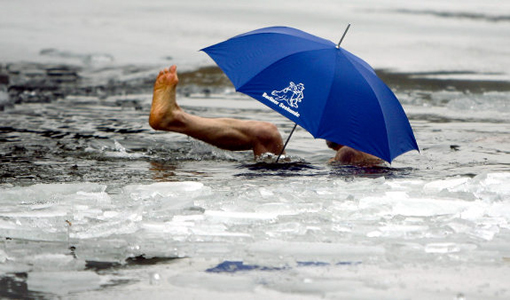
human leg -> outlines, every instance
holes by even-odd
[[[176,132],[188,135],[220,148],[233,151],[248,150],[252,150],[255,156],[268,152],[275,154],[279,154],[283,146],[283,141],[275,125],[270,123],[258,121],[244,120],[229,118],[206,118],[189,114],[182,110],[176,102],[176,87],[179,81],[177,74],[176,67],[172,66],[171,68],[162,70],[159,74],[155,82],[154,87],[153,98],[149,120],[150,126],[155,129]]]

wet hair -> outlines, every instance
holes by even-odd
[[[328,147],[334,150],[336,150],[341,147],[344,146],[337,143],[327,140],[326,139],[326,143]]]

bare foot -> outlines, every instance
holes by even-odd
[[[149,121],[150,126],[154,129],[159,130],[172,130],[175,126],[179,126],[179,117],[182,111],[176,102],[176,87],[179,81],[175,64],[169,68],[166,68],[160,72],[154,84],[153,97]]]

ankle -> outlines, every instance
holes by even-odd
[[[151,111],[149,118],[149,125],[155,130],[164,130],[162,121],[163,117],[159,112],[155,112]]]
[[[180,108],[177,108],[170,111],[159,110],[155,111],[151,111],[149,118],[149,124],[152,128],[156,130],[175,131],[179,128],[184,124],[184,114]]]

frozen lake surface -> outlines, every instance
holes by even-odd
[[[282,1],[122,1],[51,1],[0,1],[1,8],[11,12],[0,19],[0,44],[5,70],[36,77],[44,73],[38,63],[76,66],[81,86],[52,101],[29,101],[42,98],[36,93],[21,93],[22,103],[6,106],[0,113],[0,298],[81,299],[170,299],[499,299],[510,297],[510,127],[509,48],[510,16],[508,4],[498,1],[346,1],[319,1],[317,5],[297,0],[290,8]],[[151,99],[150,84],[159,68],[175,62],[182,72],[213,64],[205,55],[196,50],[245,31],[268,25],[290,25],[336,41],[348,22],[354,24],[343,45],[379,69],[391,70],[386,75],[408,115],[421,150],[399,156],[390,166],[368,169],[327,164],[334,153],[301,128],[295,132],[287,148],[290,161],[279,165],[254,161],[251,152],[225,152],[182,135],[152,131],[147,123]],[[234,117],[275,122],[285,139],[294,124],[254,100],[233,92],[230,84],[215,84],[211,90],[203,90],[216,75],[202,71],[183,76],[178,103],[190,113],[210,117]],[[8,94],[0,90],[0,103]]]

